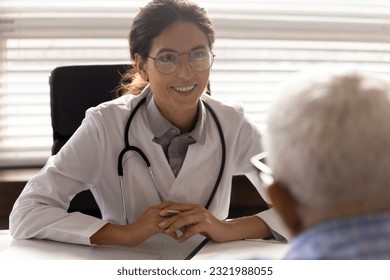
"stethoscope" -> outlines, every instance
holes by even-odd
[[[156,189],[161,201],[164,201],[161,191],[151,168],[150,162],[145,153],[139,148],[135,146],[130,146],[128,138],[130,127],[135,115],[139,109],[146,101],[146,97],[144,97],[134,108],[130,115],[128,119],[125,127],[124,138],[125,146],[118,156],[118,173],[120,186],[121,190],[123,211],[124,211],[124,218],[126,222],[128,222],[127,218],[126,209],[126,201],[124,193],[123,180],[123,158],[125,154],[129,151],[133,151],[137,153],[141,156],[145,163],[148,169]],[[206,210],[209,207],[214,197],[220,183],[224,170],[226,155],[226,148],[224,136],[223,131],[217,116],[214,111],[205,101],[201,100],[205,107],[209,111],[213,118],[216,124],[219,134],[221,143],[222,155],[220,169],[212,192],[205,206]]]

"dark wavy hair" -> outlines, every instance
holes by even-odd
[[[188,1],[182,0],[153,0],[140,10],[133,20],[129,35],[130,58],[134,61],[137,52],[145,62],[149,54],[153,39],[158,36],[168,27],[178,21],[184,21],[194,23],[204,32],[208,39],[210,49],[212,49],[215,39],[215,34],[210,20],[205,9]],[[120,91],[125,94],[139,94],[144,88],[148,82],[144,80],[134,67],[122,76]]]

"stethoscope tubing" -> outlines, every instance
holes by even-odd
[[[124,192],[123,179],[123,158],[125,154],[129,151],[135,151],[141,156],[145,163],[148,168],[156,188],[161,201],[165,201],[162,196],[161,191],[154,175],[152,171],[150,162],[146,155],[140,148],[130,145],[128,136],[131,124],[135,115],[139,109],[146,101],[146,97],[144,97],[134,108],[129,117],[126,124],[125,128],[124,137],[125,147],[120,153],[118,157],[118,163],[117,167],[122,197],[122,202],[124,214],[124,218],[126,222],[128,222],[127,218],[126,209],[126,204]],[[208,209],[213,200],[221,181],[224,170],[226,158],[226,145],[223,131],[220,123],[216,114],[212,108],[203,100],[201,100],[205,106],[212,116],[216,124],[220,138],[221,144],[222,153],[220,169],[214,186],[210,196],[205,206],[206,209]]]
[[[208,209],[214,197],[220,183],[224,170],[226,158],[226,145],[223,131],[220,123],[214,111],[207,103],[202,100],[203,103],[208,110],[211,114],[216,124],[219,133],[221,144],[222,153],[220,169],[217,179],[212,192],[207,203],[206,202],[205,208]]]

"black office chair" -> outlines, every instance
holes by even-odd
[[[69,139],[80,125],[85,115],[86,110],[103,102],[113,99],[121,78],[124,73],[131,68],[131,65],[125,64],[118,64],[114,65],[84,65],[66,66],[55,68],[51,73],[49,81],[50,87],[50,95],[51,117],[53,133],[53,138],[52,155],[56,154]],[[79,211],[83,213],[98,217],[102,216],[91,191],[83,191],[75,196],[70,205],[68,212]]]

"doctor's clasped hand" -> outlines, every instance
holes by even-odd
[[[170,215],[169,213],[165,216],[160,213],[166,209],[166,208],[172,206],[175,202],[164,202],[159,204],[151,206],[135,221],[132,223],[124,225],[107,224],[100,229],[91,239],[92,244],[120,245],[127,246],[135,246],[142,243],[152,236],[159,233],[163,233],[166,231],[158,225],[168,219]],[[170,235],[173,237],[176,239],[176,235]]]
[[[244,235],[248,238],[257,238],[261,233],[262,228],[267,228],[266,224],[256,217],[249,217],[227,221],[218,219],[210,213],[202,206],[198,204],[186,204],[174,203],[169,205],[169,207],[180,211],[178,214],[174,215],[169,214],[166,209],[161,211],[160,215],[165,217],[168,216],[169,218],[159,223],[159,227],[165,230],[164,232],[179,241],[184,242],[196,234],[201,234],[216,242],[224,242],[241,239]],[[179,235],[176,231],[180,231]]]

